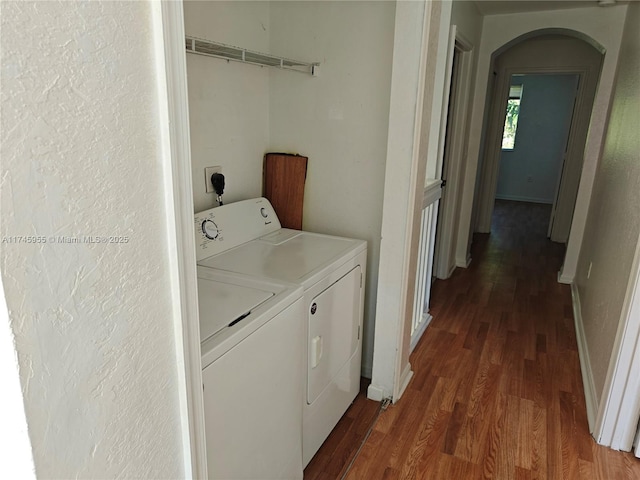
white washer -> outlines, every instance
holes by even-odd
[[[239,273],[262,279],[275,279],[302,285],[304,292],[303,302],[305,311],[302,317],[306,350],[306,382],[303,406],[302,451],[303,466],[306,466],[359,392],[362,345],[362,326],[366,261],[366,242],[357,240],[281,228],[276,214],[268,200],[258,198],[226,205],[196,214],[196,237],[199,248],[198,265],[219,271]]]
[[[198,267],[198,288],[207,453],[208,476],[212,479],[303,479],[301,442],[302,416],[301,400],[304,386],[304,349],[301,339],[305,333],[299,319],[304,313],[300,286],[216,272],[209,268]]]

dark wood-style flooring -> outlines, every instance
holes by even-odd
[[[589,433],[573,320],[570,287],[557,283],[557,274],[563,258],[564,246],[550,242],[546,237],[549,207],[544,205],[498,201],[495,208],[491,235],[475,234],[472,250],[473,261],[469,269],[457,269],[451,278],[434,284],[430,311],[434,318],[410,359],[415,375],[400,401],[379,413],[379,404],[366,399],[365,388],[305,470],[305,480],[328,479],[432,479],[439,480],[486,479],[611,480],[640,479],[640,461],[629,453],[618,452],[596,445]]]

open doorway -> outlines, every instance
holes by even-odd
[[[436,278],[443,279],[449,278],[456,267],[455,252],[455,244],[457,237],[457,228],[459,221],[459,209],[461,198],[462,167],[467,137],[468,109],[472,60],[472,45],[465,39],[456,33],[451,67],[450,94],[447,112],[441,173],[441,196],[437,219],[433,273]]]
[[[499,171],[495,199],[545,204],[551,206],[548,221],[547,236],[551,237],[553,232],[554,240],[565,243],[568,236],[568,224],[571,218],[560,218],[555,222],[555,212],[567,148],[569,134],[580,76],[575,74],[511,74],[508,95],[503,101],[506,105],[504,112]]]

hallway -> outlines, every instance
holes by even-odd
[[[617,452],[596,445],[589,433],[573,321],[570,286],[557,283],[556,276],[562,261],[564,246],[550,242],[546,237],[550,206],[497,200],[492,223],[492,235],[475,235],[472,251],[473,261],[469,269],[458,269],[449,280],[436,282],[433,288],[431,312],[434,318],[410,359],[415,374],[400,402],[383,411],[375,422],[369,436],[347,474],[347,479],[470,479],[485,478],[508,479],[640,479],[640,461],[628,453]],[[317,455],[327,465],[339,463],[344,473],[353,453],[353,447],[337,447],[331,436]],[[314,459],[305,472],[305,478],[340,478],[339,467],[331,474]],[[353,438],[355,429],[364,434],[368,427],[356,426],[350,409],[336,429]],[[359,396],[352,408],[365,413],[363,422],[373,422],[372,403]],[[334,460],[329,461],[325,448],[330,446]]]

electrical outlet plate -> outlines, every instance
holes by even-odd
[[[211,180],[211,176],[215,173],[222,173],[222,169],[221,166],[214,166],[212,167],[206,167],[205,170],[205,177],[206,193],[214,193],[214,189]]]

